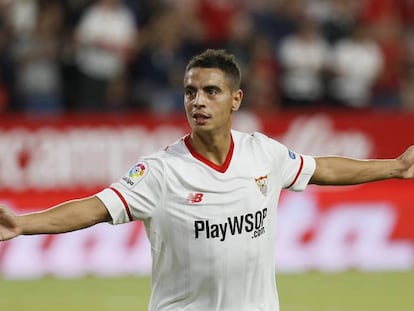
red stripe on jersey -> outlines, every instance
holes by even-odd
[[[184,139],[185,144],[189,150],[193,157],[207,165],[217,171],[221,173],[225,172],[229,166],[231,161],[234,149],[234,143],[232,135],[231,137],[231,142],[229,151],[224,162],[221,166],[214,163],[210,161],[203,156],[195,150],[195,149],[192,145],[190,139],[190,135],[187,135]]]
[[[293,181],[292,182],[287,188],[291,188],[295,183],[299,177],[302,171],[304,162],[302,155],[300,155],[300,164],[299,169]]]
[[[109,188],[114,191],[120,199],[122,202],[127,213],[129,221],[133,221],[133,219],[128,205],[125,199],[120,192],[116,189],[112,187]]]

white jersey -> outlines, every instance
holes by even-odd
[[[144,157],[117,183],[97,194],[109,211],[115,224],[143,219],[152,250],[152,293],[149,310],[242,311],[264,310],[269,311],[279,311],[279,305],[275,280],[275,231],[276,209],[281,189],[286,188],[299,191],[306,187],[315,169],[315,162],[312,157],[300,155],[288,150],[284,145],[259,133],[247,134],[232,130],[232,143],[225,162],[222,166],[215,165],[193,150],[188,135],[160,152]]]

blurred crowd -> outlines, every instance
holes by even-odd
[[[182,78],[185,66],[189,58],[207,48],[223,48],[235,54],[241,65],[245,95],[243,108],[263,114],[287,108],[327,108],[414,110],[414,0],[87,0],[0,0],[0,112],[48,113],[53,114],[74,111],[150,111],[158,113],[168,113],[182,110]]]

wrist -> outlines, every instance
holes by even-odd
[[[401,159],[395,159],[394,162],[394,169],[392,170],[393,178],[403,178],[405,177],[404,174],[405,173],[407,169],[405,164],[403,160]]]

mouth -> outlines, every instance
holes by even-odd
[[[211,118],[209,114],[198,112],[193,112],[191,116],[192,116],[192,118],[195,122],[195,123],[199,125],[203,125],[207,123],[207,121]]]

